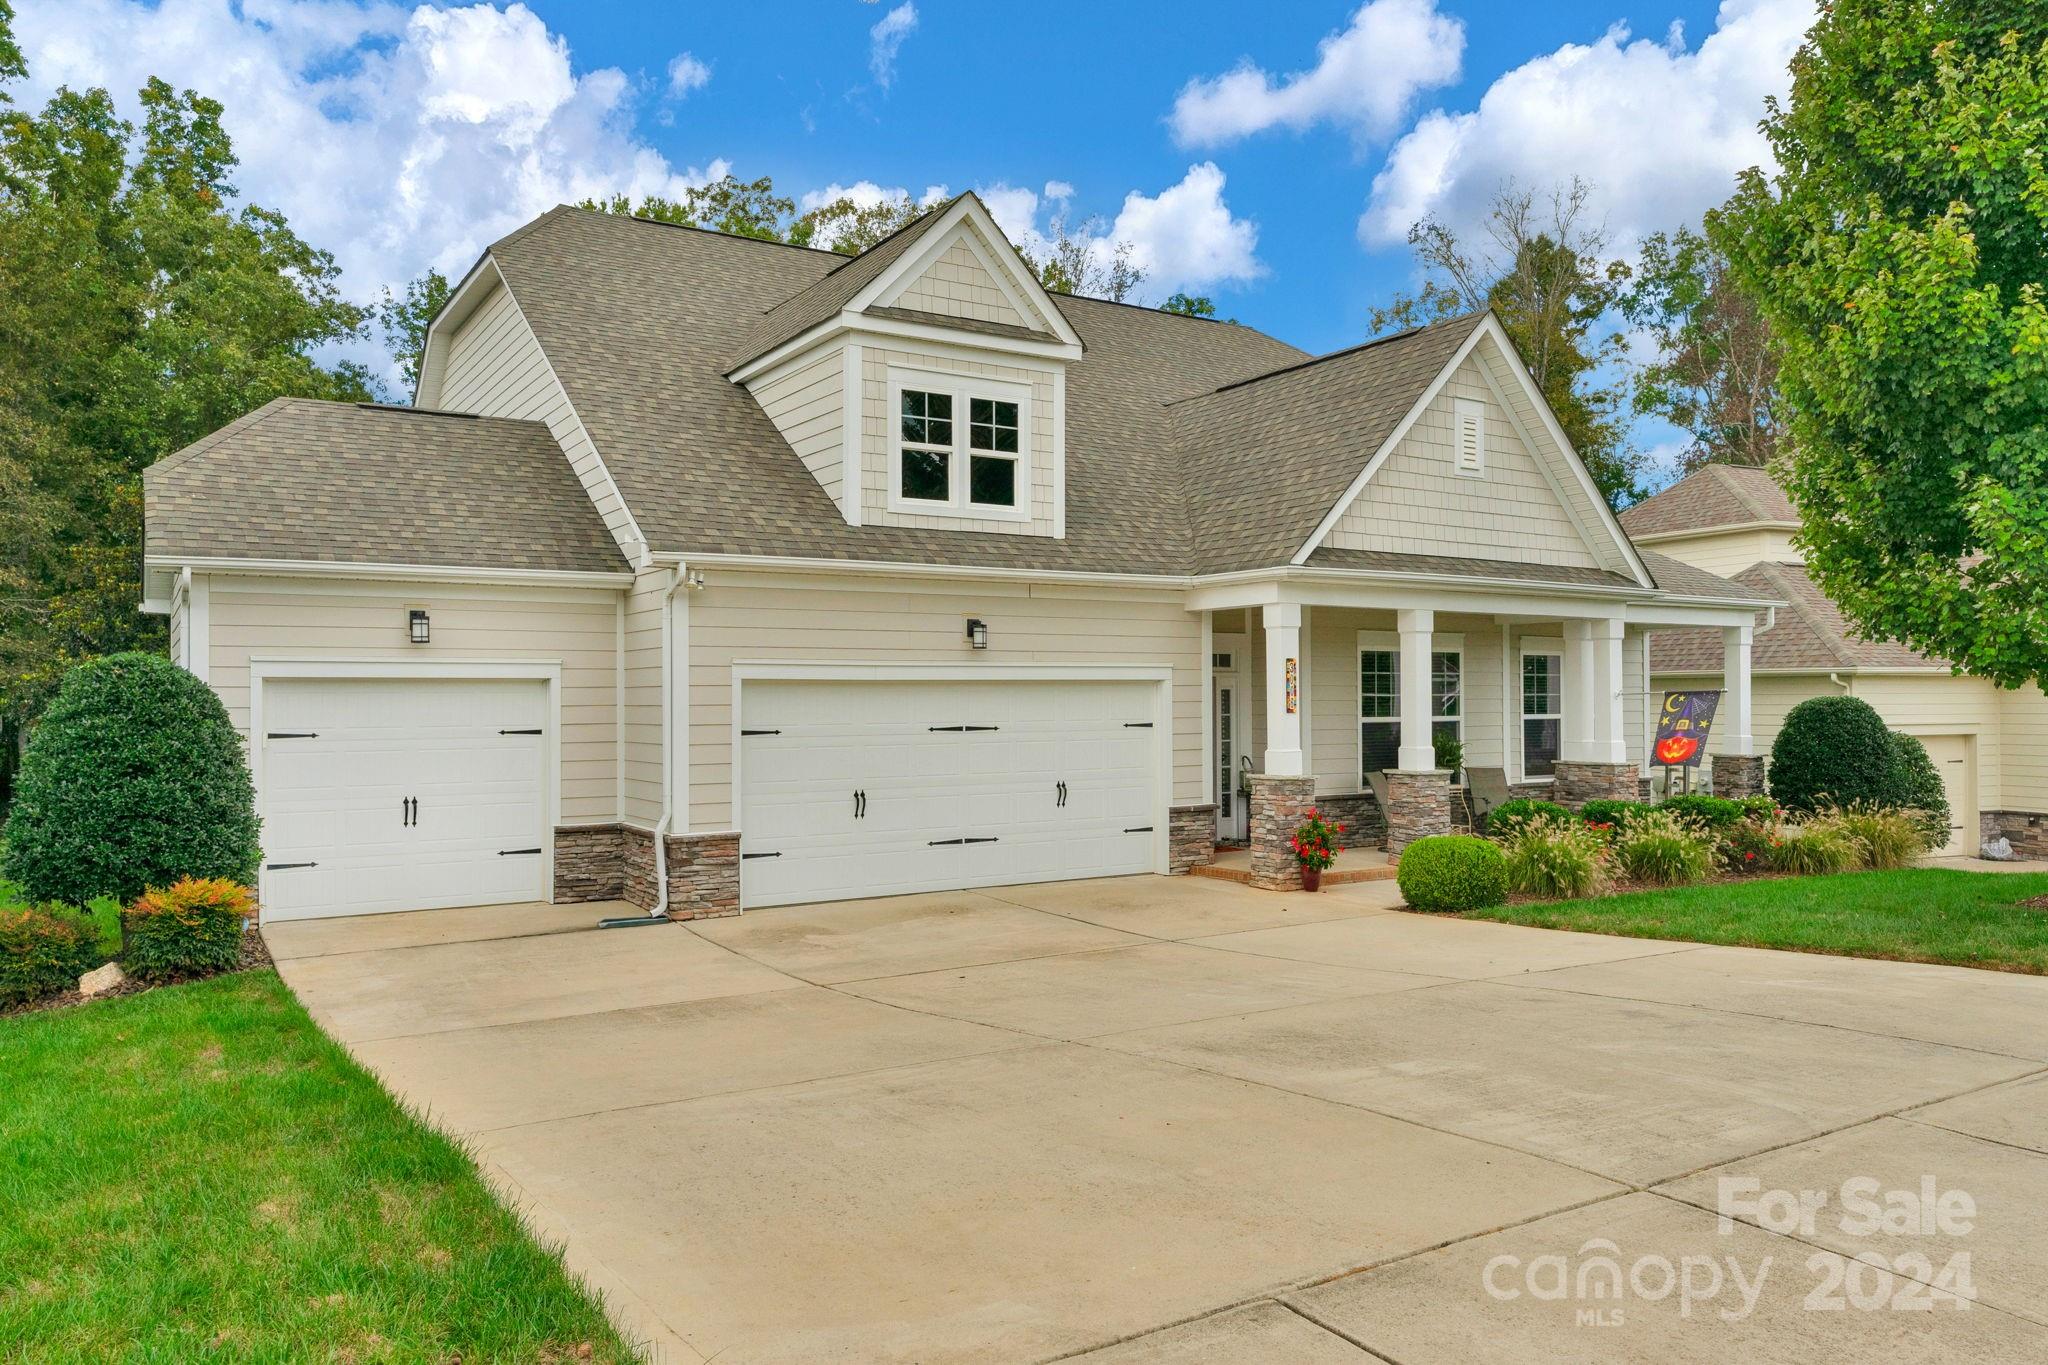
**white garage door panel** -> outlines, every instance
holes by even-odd
[[[1155,726],[1156,685],[1142,682],[841,682],[750,681],[742,690],[742,799],[742,904],[752,906],[1154,871],[1163,800],[1155,788],[1160,735]],[[864,814],[857,811],[854,791],[865,792]]]
[[[270,918],[290,919],[541,899],[547,837],[547,736],[543,733],[503,734],[503,730],[543,732],[548,718],[545,683],[513,680],[278,679],[266,683],[264,699],[264,913]],[[406,819],[405,801],[416,800],[416,818]],[[272,868],[283,862],[314,866]]]

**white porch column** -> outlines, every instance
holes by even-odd
[[[1431,609],[1402,609],[1396,614],[1399,637],[1399,703],[1401,740],[1396,757],[1400,772],[1430,772],[1436,769],[1432,738],[1431,707],[1432,686],[1431,665],[1434,613]]]
[[[1597,729],[1593,713],[1593,685],[1594,666],[1592,661],[1591,622],[1583,620],[1566,620],[1563,624],[1564,645],[1562,690],[1563,696],[1559,760],[1573,762],[1593,762],[1593,739]]]
[[[1627,762],[1624,727],[1625,711],[1623,658],[1624,623],[1616,618],[1588,621],[1588,647],[1593,727],[1589,739],[1587,761],[1622,765]]]
[[[1720,703],[1716,728],[1721,740],[1722,751],[1728,755],[1751,756],[1755,751],[1752,727],[1751,672],[1753,640],[1753,624],[1724,627],[1724,694]]]
[[[1299,683],[1302,609],[1298,603],[1267,603],[1261,609],[1265,635],[1265,685],[1267,708],[1267,743],[1262,772],[1274,776],[1301,776],[1304,772]]]

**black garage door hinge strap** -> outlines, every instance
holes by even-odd
[[[1144,826],[1140,827],[1126,827],[1123,832],[1127,833],[1138,832],[1153,832],[1156,827],[1150,826]]]
[[[742,737],[769,735],[778,735],[782,732],[778,729],[742,729],[740,733]]]
[[[317,738],[317,732],[267,732],[266,738],[273,739],[306,738]]]
[[[992,725],[948,725],[946,726],[928,726],[928,732],[993,732],[998,731],[1000,727]]]
[[[283,870],[301,868],[318,867],[318,862],[286,862],[282,863],[273,863],[265,864],[265,870]]]
[[[545,732],[540,728],[520,729],[508,729],[502,728],[497,732],[501,735],[540,735]]]
[[[770,858],[777,858],[783,855],[779,851],[773,852],[748,852],[740,855],[743,860]]]
[[[543,851],[540,847],[531,848],[500,850],[498,856],[538,855]]]
[[[1123,728],[1154,728],[1154,722],[1126,722]]]

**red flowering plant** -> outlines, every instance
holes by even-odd
[[[1343,848],[1337,837],[1345,832],[1345,825],[1325,821],[1314,807],[1307,812],[1307,818],[1296,830],[1291,840],[1291,847],[1302,867],[1319,871],[1329,868]]]

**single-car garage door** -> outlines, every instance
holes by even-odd
[[[752,680],[743,684],[741,728],[742,905],[757,906],[1154,871],[1165,819],[1157,769],[1160,753],[1156,684],[1124,681],[882,682]]]
[[[1921,736],[1924,747],[1936,769],[1941,775],[1950,809],[1950,838],[1945,846],[1934,851],[1939,856],[1967,856],[1976,854],[1979,847],[1979,817],[1972,737],[1967,735]]]
[[[542,899],[547,844],[547,688],[540,680],[275,679],[265,683],[263,701],[263,912],[268,919],[294,919]]]

